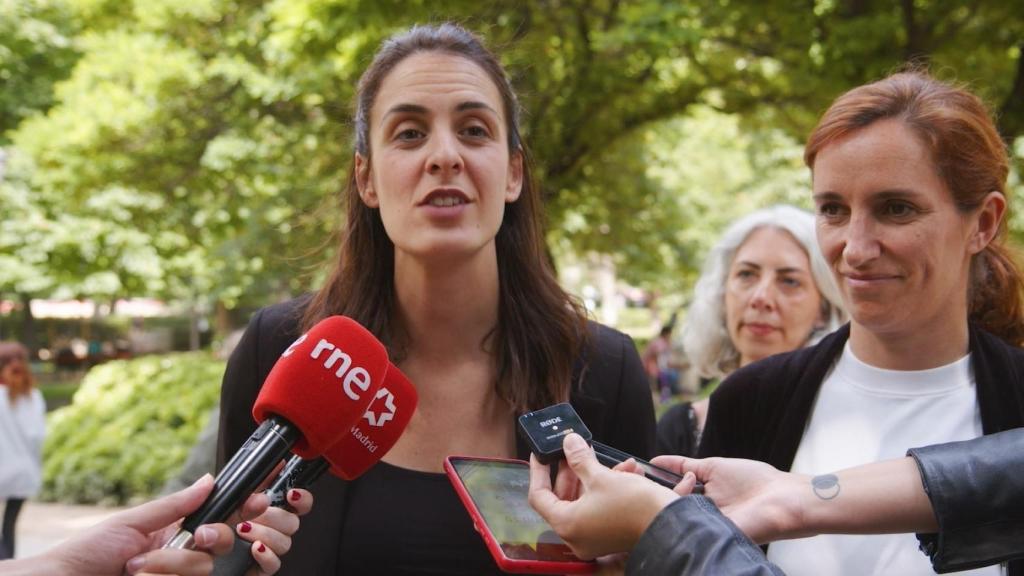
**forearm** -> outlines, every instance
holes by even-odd
[[[45,553],[33,557],[21,559],[0,562],[0,576],[45,576],[55,574],[62,574],[67,573],[63,565],[54,557],[52,553]]]
[[[912,458],[902,458],[868,464],[846,469],[836,473],[816,476],[798,475],[787,475],[787,489],[796,494],[799,510],[791,517],[796,521],[775,539],[794,538],[823,533],[842,533],[853,534],[931,532],[937,529],[936,519],[923,486],[917,466]]]

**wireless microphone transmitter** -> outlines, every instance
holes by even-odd
[[[563,457],[563,440],[566,435],[574,432],[580,435],[589,444],[592,439],[592,435],[572,406],[568,403],[561,403],[521,415],[518,419],[518,430],[529,445],[531,450],[542,464],[548,464]]]

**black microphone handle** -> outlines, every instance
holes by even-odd
[[[304,459],[297,455],[293,455],[274,481],[264,492],[270,499],[270,507],[283,507],[287,505],[287,491],[294,488],[306,488],[330,468],[330,463],[323,457],[312,459]]]
[[[270,506],[282,508],[287,505],[287,491],[293,488],[306,488],[328,470],[330,465],[326,458],[305,459],[293,454],[275,480],[264,492],[270,497]],[[241,576],[252,566],[256,563],[250,552],[251,543],[240,538],[236,534],[233,549],[227,554],[215,557],[213,570],[210,576]]]
[[[271,425],[259,427],[245,444],[232,458],[216,478],[213,490],[199,509],[185,518],[177,535],[166,544],[165,548],[191,548],[193,544],[191,536],[199,526],[204,524],[222,522],[241,506],[248,497],[289,452],[291,448],[301,436],[299,429],[283,418],[273,416],[267,420],[272,421]]]
[[[610,468],[629,459],[635,460],[642,470],[647,478],[661,485],[671,489],[682,480],[682,476],[617,449],[593,440],[591,444],[600,463]],[[698,480],[693,490],[693,494],[704,494],[704,485]]]

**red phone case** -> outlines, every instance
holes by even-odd
[[[491,462],[511,464],[528,468],[530,464],[521,460],[464,456],[450,456],[445,459],[444,468],[460,499],[473,519],[475,529],[481,534],[489,551],[502,571],[513,573],[546,574],[591,574],[597,570],[597,562],[581,560],[572,556],[572,560],[558,561],[512,558],[506,555],[504,550],[491,530],[455,468],[452,460],[462,460],[480,462]]]

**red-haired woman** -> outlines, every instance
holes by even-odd
[[[0,532],[0,560],[15,557],[15,525],[24,501],[35,494],[41,486],[41,452],[45,431],[45,405],[41,394],[35,387],[28,363],[28,350],[20,344],[13,342],[0,342],[0,499],[6,500]]]
[[[852,322],[813,347],[748,365],[730,376],[712,397],[700,455],[760,459],[782,470],[819,476],[820,498],[842,498],[842,489],[829,472],[869,462],[903,456],[909,448],[976,437],[1024,425],[1024,364],[1021,277],[1004,244],[1007,204],[1008,154],[985,107],[975,95],[919,72],[904,72],[852,90],[838,98],[820,120],[806,147],[805,159],[812,172],[819,244],[836,280]],[[933,574],[913,535],[843,535],[784,541],[770,545],[767,556],[789,574]],[[1009,574],[1024,574],[1024,564],[1010,563]],[[998,565],[971,573],[999,574]],[[925,546],[952,545],[925,540]]]

